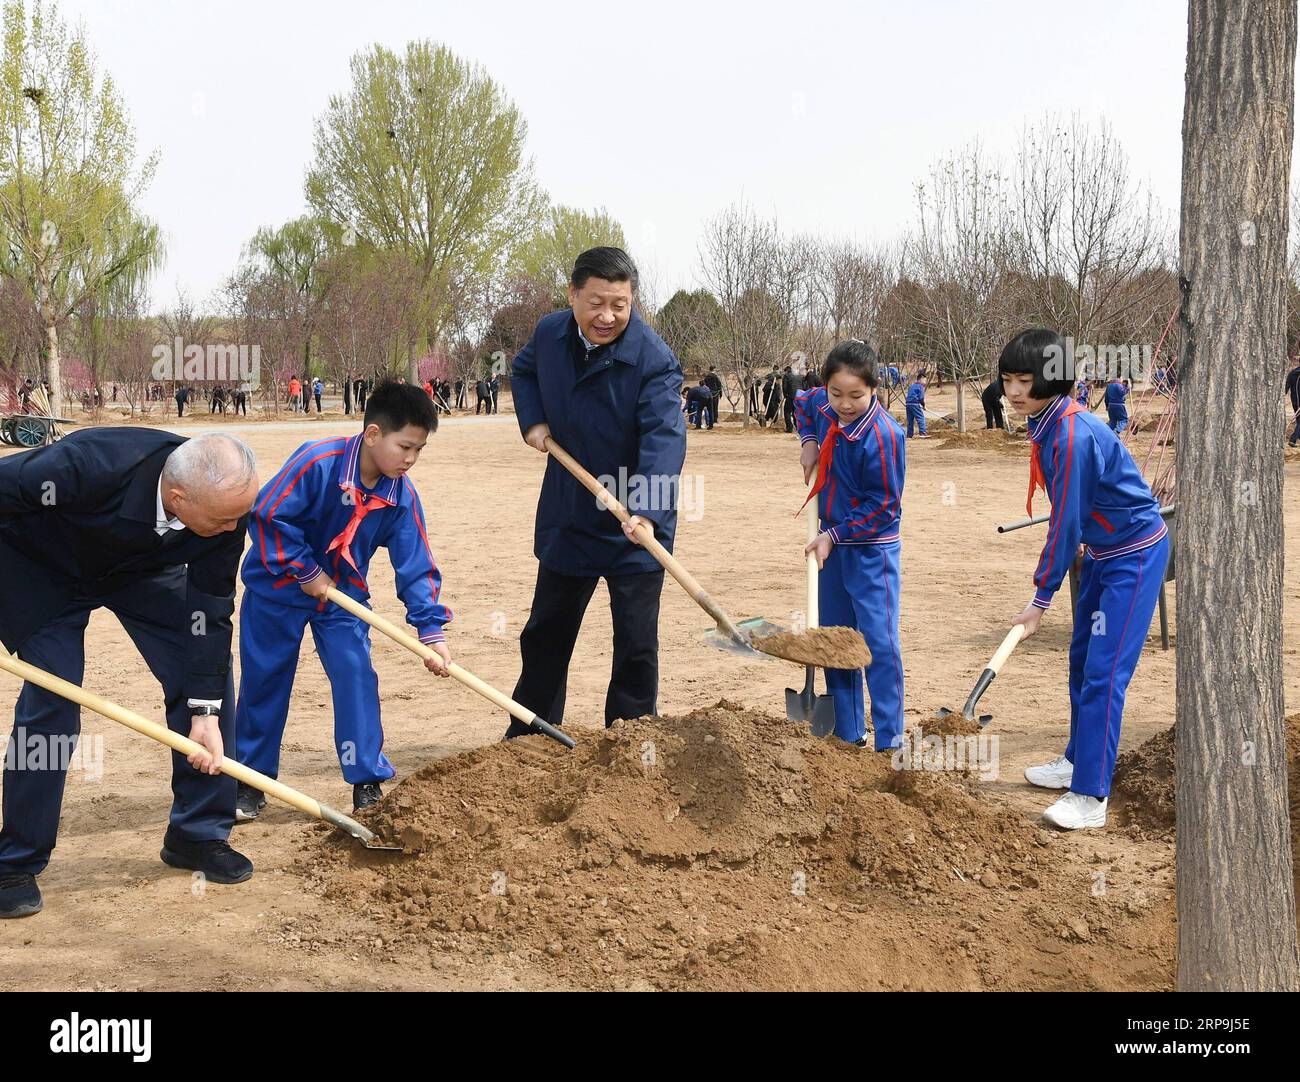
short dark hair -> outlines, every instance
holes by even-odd
[[[998,362],[999,377],[1008,374],[1029,374],[1034,377],[1030,393],[1035,399],[1046,399],[1071,393],[1074,388],[1075,373],[1067,370],[1065,341],[1058,332],[1042,327],[1024,329],[1009,341],[1001,352]],[[1056,358],[1049,363],[1049,358],[1053,353]]]
[[[870,387],[876,387],[878,383],[877,368],[879,361],[876,351],[865,341],[857,340],[847,340],[836,345],[827,356],[821,373],[823,382],[827,383],[836,372],[844,371],[860,378]]]
[[[601,246],[586,250],[577,257],[570,280],[573,287],[578,290],[582,289],[590,278],[594,277],[613,282],[627,281],[631,283],[632,292],[636,292],[638,277],[636,266],[624,250],[616,247]]]
[[[363,424],[365,428],[374,423],[384,435],[400,430],[408,425],[423,429],[431,433],[436,431],[438,422],[437,412],[432,400],[422,387],[387,379],[377,385],[367,399]]]

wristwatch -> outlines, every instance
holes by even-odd
[[[189,707],[191,716],[219,716],[222,708],[208,704],[195,706]]]

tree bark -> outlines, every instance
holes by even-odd
[[[46,340],[47,353],[44,377],[49,385],[49,397],[51,413],[55,418],[62,415],[63,405],[61,387],[61,363],[57,325],[57,320],[50,291],[44,280],[39,280],[38,285],[38,304]]]
[[[1282,655],[1283,475],[1274,359],[1284,355],[1289,193],[1294,104],[1295,0],[1190,0],[1183,145],[1181,263],[1183,352],[1179,368],[1176,559],[1178,612],[1176,762],[1178,982],[1182,990],[1295,990],[1300,986],[1287,798]]]

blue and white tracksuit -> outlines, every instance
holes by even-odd
[[[1120,733],[1126,692],[1146,640],[1168,561],[1169,542],[1158,504],[1131,455],[1105,423],[1062,395],[1028,421],[1035,456],[1051,506],[1047,537],[1034,577],[1036,591],[1032,604],[1046,610],[1068,572],[1080,541],[1085,547],[1070,650],[1070,738],[1064,755],[1073,765],[1072,791],[1101,798],[1109,795]]]
[[[1121,433],[1126,430],[1129,421],[1126,400],[1129,394],[1129,390],[1120,379],[1109,381],[1105,389],[1105,401],[1107,409],[1109,429]]]
[[[882,750],[901,745],[903,732],[903,674],[899,628],[901,499],[905,468],[905,442],[902,428],[874,397],[870,408],[847,428],[842,428],[821,387],[796,397],[796,422],[802,443],[815,442],[820,448],[818,506],[821,530],[828,531],[834,544],[819,576],[820,623],[824,626],[846,626],[860,629],[873,657],[864,674],[870,697],[875,749]],[[837,737],[853,743],[866,734],[862,670],[825,669],[827,686],[834,699]]]
[[[395,771],[383,752],[377,677],[371,664],[368,626],[331,602],[313,600],[298,587],[327,573],[340,591],[364,603],[368,601],[367,568],[376,548],[387,548],[396,577],[396,590],[422,643],[441,642],[452,611],[440,602],[441,575],[430,549],[421,503],[409,478],[382,478],[369,490],[360,479],[361,435],[317,440],[301,446],[259,494],[249,520],[250,546],[240,572],[245,588],[239,618],[240,684],[235,725],[238,760],[273,778],[278,775],[279,755],[304,627],[309,625],[332,689],[335,741],[345,780],[353,784],[387,780]]]
[[[913,438],[914,426],[919,426],[919,433],[923,436],[927,435],[927,423],[924,411],[925,399],[925,384],[918,380],[910,384],[906,393],[907,438]]]

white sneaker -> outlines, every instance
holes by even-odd
[[[1046,822],[1061,829],[1068,830],[1103,827],[1106,821],[1107,799],[1090,796],[1067,791],[1065,795],[1044,811],[1043,818]]]
[[[1047,763],[1025,769],[1024,776],[1032,785],[1052,789],[1068,789],[1072,781],[1072,764],[1063,755]]]

